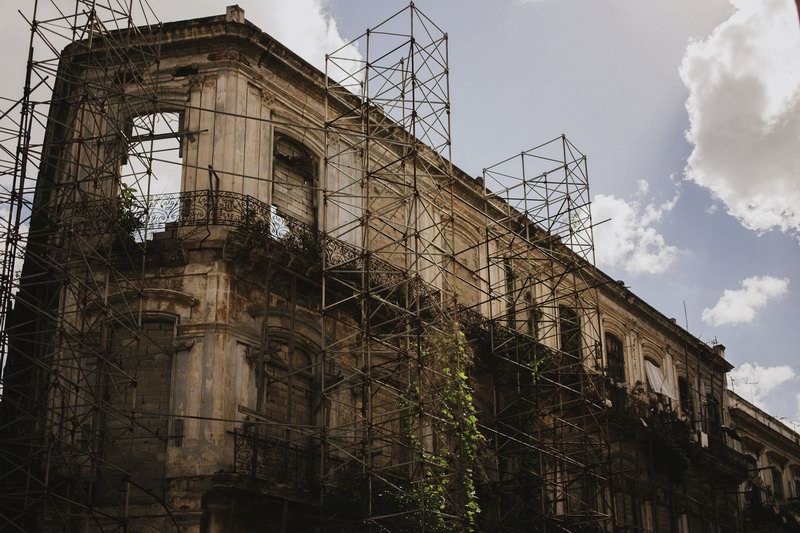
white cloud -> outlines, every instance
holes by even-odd
[[[686,107],[691,121],[687,137],[694,146],[685,170],[687,178],[708,189],[746,228],[759,232],[777,229],[800,236],[800,89],[800,34],[795,3],[789,0],[730,0],[735,9],[729,19],[717,27],[707,39],[688,45],[679,73],[690,92]]]
[[[800,393],[795,393],[795,401],[796,409],[794,417],[781,417],[777,419],[781,421],[791,429],[796,432],[800,432]]]
[[[325,54],[332,53],[349,42],[340,34],[336,21],[330,13],[329,0],[293,0],[288,2],[284,0],[261,0],[245,10],[246,17],[283,44],[321,70],[325,69]],[[356,46],[350,46],[336,54],[346,60],[361,60],[361,56]]]
[[[337,22],[330,12],[330,0],[240,0],[228,4],[236,3],[244,9],[246,19],[254,24],[320,70],[325,71],[325,54],[333,52],[351,41],[341,35]],[[213,0],[194,0],[190,2],[159,2],[154,8],[159,19],[164,21],[181,20],[198,17],[224,14],[226,4]],[[352,60],[362,60],[357,46],[351,45],[336,55]],[[338,77],[331,73],[332,78]]]
[[[769,400],[769,396],[782,384],[794,380],[796,376],[794,370],[787,365],[763,367],[756,363],[745,363],[727,373],[730,385],[735,392],[758,407],[765,410]]]
[[[648,273],[653,274],[663,272],[669,268],[678,256],[680,252],[678,248],[667,244],[664,238],[653,226],[662,219],[663,215],[672,210],[679,196],[678,192],[670,201],[659,204],[651,202],[642,207],[642,199],[649,189],[649,184],[644,180],[639,180],[637,193],[633,200],[629,201],[610,195],[596,194],[592,204],[593,220],[597,222],[609,220],[598,225],[594,231],[596,261],[601,268],[613,268],[622,267],[628,272],[635,274]]]
[[[702,313],[702,321],[714,326],[731,325],[753,322],[756,312],[767,304],[769,300],[779,297],[787,293],[788,289],[789,279],[785,278],[777,278],[770,276],[755,276],[744,279],[741,283],[741,288],[734,290],[726,289],[716,304],[713,308],[705,308]]]
[[[794,431],[800,433],[800,393],[795,393],[795,401],[796,409],[795,414],[793,418],[778,418],[782,421]]]

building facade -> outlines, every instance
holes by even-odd
[[[798,502],[800,495],[800,436],[781,422],[732,391],[728,391],[728,406],[731,427],[735,432],[734,446],[746,457],[749,464],[748,477],[740,490],[745,531],[797,531],[800,527]]]
[[[771,492],[778,501],[793,492],[796,436],[774,426],[768,452],[760,446],[765,416],[726,390],[725,348],[703,343],[593,265],[586,158],[563,136],[520,155],[521,172],[494,166],[475,179],[450,163],[446,35],[412,5],[406,11],[412,30],[394,30],[392,17],[365,36],[400,37],[400,45],[371,40],[367,57],[343,60],[331,53],[327,77],[246,20],[236,5],[223,16],[112,31],[91,19],[60,55],[32,207],[19,292],[6,323],[8,354],[3,383],[3,527],[34,531],[527,531],[736,532],[752,525],[753,465],[765,485],[779,464],[783,492]]]

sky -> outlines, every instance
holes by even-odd
[[[594,221],[608,220],[595,229],[595,250],[598,266],[701,339],[724,343],[728,360],[737,367],[730,375],[734,391],[790,424],[800,420],[800,212],[800,24],[792,0],[634,0],[417,0],[415,4],[449,34],[453,163],[475,177],[491,164],[564,133],[588,157]],[[407,4],[391,0],[239,0],[249,20],[322,69],[325,53],[345,44]],[[5,0],[0,7],[1,96],[18,97],[23,82],[27,27],[15,10],[29,11],[29,0]],[[225,0],[149,0],[159,20],[168,21],[224,13]]]

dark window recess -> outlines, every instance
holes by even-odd
[[[707,406],[706,404],[707,413],[708,431],[711,436],[721,436],[721,428],[722,424],[720,406],[719,402],[714,396],[709,396],[707,399]]]
[[[635,531],[645,531],[644,528],[643,503],[638,495],[634,497],[634,502],[633,507],[634,515]]]
[[[692,396],[689,384],[686,378],[680,376],[678,380],[680,407],[682,412],[688,416],[693,416],[694,412],[694,408]]]
[[[173,424],[173,429],[174,445],[177,447],[182,447],[184,432],[184,420],[181,418],[175,418]]]
[[[800,479],[795,479],[794,482],[794,489],[795,493],[794,495],[794,499],[800,499]]]
[[[575,363],[580,361],[581,357],[581,348],[580,319],[575,309],[567,306],[559,306],[560,341],[561,351],[575,359]]]
[[[779,469],[773,467],[771,470],[772,475],[773,493],[776,500],[784,500],[784,493],[781,473]]]
[[[156,495],[162,498],[166,473],[166,452],[169,418],[163,415],[170,412],[172,357],[175,325],[169,320],[145,320],[139,329],[126,324],[114,329],[111,334],[108,364],[104,364],[104,400],[109,407],[106,414],[101,420],[102,425],[100,442],[102,458],[99,474],[103,486],[109,489],[96,492],[95,503],[104,506],[121,505],[126,497],[130,502],[145,503]],[[143,413],[153,413],[148,416],[137,417],[135,425],[128,418],[113,415],[131,408]],[[110,465],[127,464],[125,471]],[[131,485],[130,491],[125,490],[129,481]]]
[[[525,297],[526,299],[526,305],[528,308],[527,333],[533,338],[538,340],[539,324],[541,312],[537,305],[536,306],[532,292],[527,292]]]
[[[516,329],[516,311],[514,290],[515,284],[514,272],[510,258],[504,258],[503,261],[505,277],[506,307],[507,324],[511,328]]]
[[[623,342],[619,338],[612,334],[606,333],[605,339],[608,369],[608,375],[610,379],[617,383],[625,383],[625,368]]]

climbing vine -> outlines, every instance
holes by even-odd
[[[473,391],[469,381],[469,371],[472,365],[472,356],[463,333],[455,330],[432,335],[418,347],[419,366],[410,379],[404,405],[408,417],[405,424],[406,435],[412,447],[422,460],[422,480],[411,493],[411,497],[419,508],[426,510],[424,520],[427,531],[438,532],[453,531],[452,525],[447,523],[444,516],[450,514],[461,517],[462,531],[474,531],[480,510],[475,481],[479,450],[485,439],[479,429]],[[451,508],[456,501],[460,509]]]

